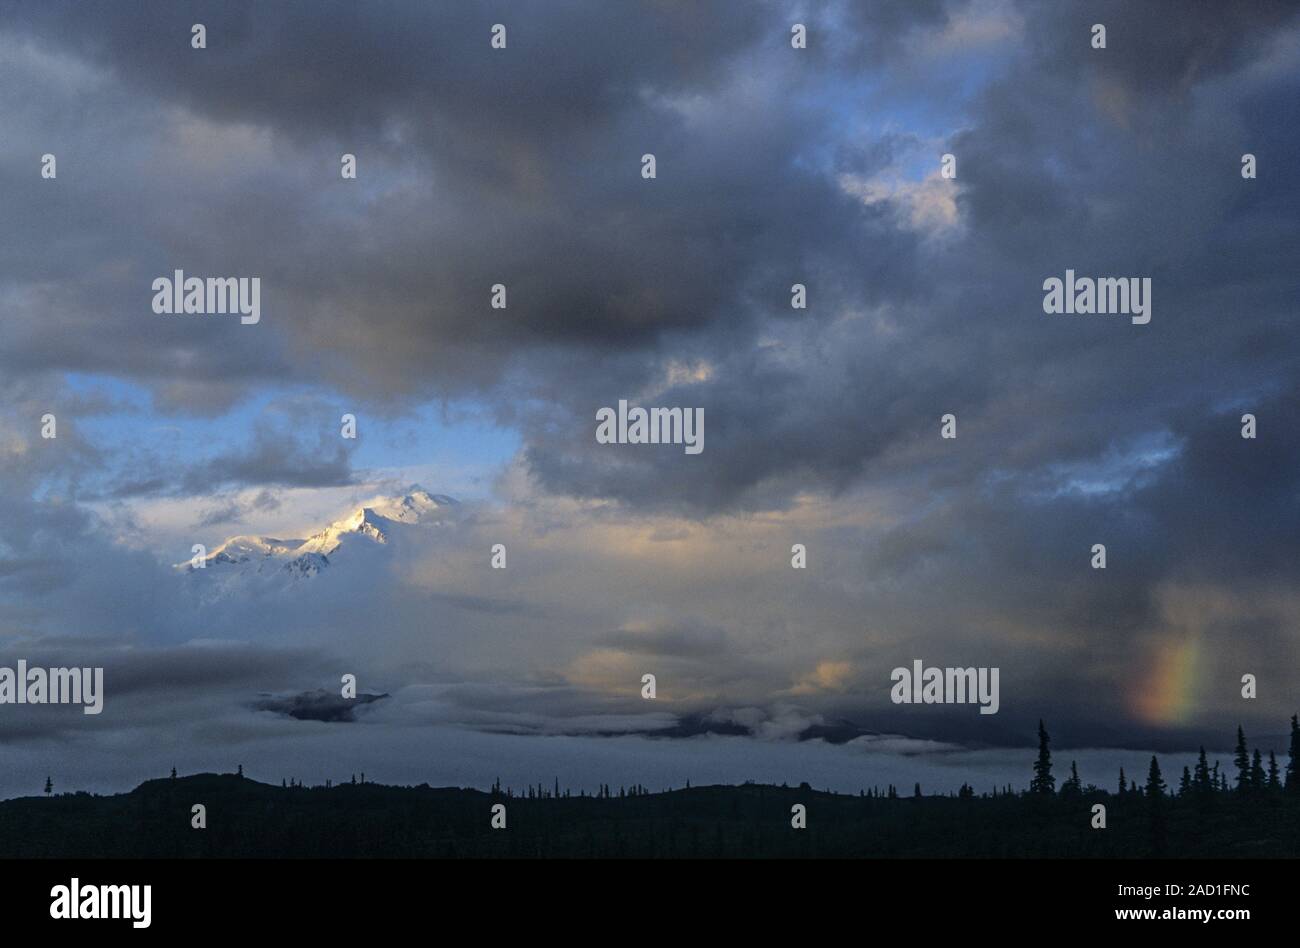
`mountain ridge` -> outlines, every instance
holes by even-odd
[[[460,503],[449,495],[432,493],[417,485],[412,485],[402,495],[378,496],[303,539],[288,539],[256,534],[242,534],[229,537],[208,554],[173,566],[188,575],[208,574],[209,569],[216,575],[286,575],[295,578],[313,577],[332,565],[331,557],[357,544],[387,546],[404,527],[438,525]]]

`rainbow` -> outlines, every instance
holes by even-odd
[[[1166,641],[1156,650],[1145,676],[1138,682],[1129,697],[1131,710],[1143,721],[1149,724],[1174,724],[1187,722],[1193,708],[1193,694],[1198,672],[1199,646],[1194,637],[1188,636],[1176,641]]]

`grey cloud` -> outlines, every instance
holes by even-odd
[[[346,699],[333,692],[319,689],[286,696],[266,696],[257,700],[253,706],[260,711],[268,711],[288,716],[298,720],[329,722],[353,722],[358,708],[389,697],[385,694],[374,694],[358,693],[354,699]]]
[[[270,512],[279,508],[280,502],[270,490],[262,490],[255,496],[246,500],[236,496],[222,501],[220,505],[209,509],[202,515],[197,525],[201,527],[213,526],[237,521],[251,514]]]
[[[487,48],[488,8],[358,7],[119,5],[88,17],[83,6],[6,6],[4,107],[12,136],[60,152],[57,188],[17,151],[0,160],[16,240],[0,251],[3,424],[32,450],[0,453],[0,588],[13,593],[4,619],[22,631],[82,631],[176,641],[197,634],[316,635],[331,649],[354,650],[359,629],[383,640],[402,674],[447,682],[493,660],[501,677],[536,685],[465,697],[460,721],[533,733],[636,720],[636,697],[599,695],[566,684],[569,664],[593,648],[661,658],[698,691],[671,714],[680,724],[778,692],[821,657],[853,662],[852,693],[816,696],[791,716],[933,738],[1023,745],[1046,704],[1067,742],[1197,741],[1210,708],[1231,707],[1230,679],[1210,679],[1197,724],[1138,721],[1133,705],[1155,644],[1201,635],[1216,667],[1295,668],[1286,593],[1294,584],[1296,434],[1293,424],[1296,177],[1282,170],[1297,150],[1293,7],[1015,4],[1024,30],[992,53],[997,66],[943,100],[898,78],[926,72],[916,43],[971,7],[957,3],[842,4],[819,16],[806,59],[795,58],[784,5],[530,5],[511,12],[509,55]],[[346,449],[294,427],[312,409],[299,403],[256,430],[249,444],[157,471],[161,455],[113,456],[71,426],[56,445],[32,442],[32,418],[65,390],[49,379],[70,370],[105,374],[146,386],[163,412],[217,414],[267,386],[311,384],[400,413],[414,398],[473,395],[524,437],[523,463],[541,492],[613,507],[535,513],[593,528],[613,518],[670,515],[721,529],[777,511],[810,535],[815,567],[802,587],[784,573],[791,537],[773,541],[764,587],[720,573],[671,575],[667,557],[627,565],[573,543],[562,566],[519,556],[496,588],[459,565],[483,560],[486,523],[447,533],[420,560],[424,585],[376,562],[358,567],[355,585],[301,588],[281,602],[253,595],[211,623],[151,554],[121,549],[76,501],[93,499],[105,464],[121,465],[108,496],[225,492],[238,487],[351,485],[359,478]],[[945,709],[906,715],[881,697],[891,663],[948,657],[1004,667],[1004,711],[992,722]],[[957,231],[937,241],[908,227],[900,198],[867,202],[838,186],[840,174],[868,181],[931,149],[958,155]],[[152,316],[148,280],[179,265],[192,272],[261,274],[266,288],[262,325]],[[1149,327],[1043,316],[1040,281],[1065,270],[1153,276],[1156,314]],[[595,446],[594,410],[645,390],[654,403],[705,407],[706,453]],[[1177,450],[1109,492],[1069,490],[1070,471],[1099,474],[1164,437]],[[1210,596],[1216,585],[1245,590],[1197,629],[1168,612],[1161,590],[1177,585]],[[794,518],[807,495],[871,511],[862,522],[819,527]],[[212,733],[232,742],[284,722],[218,718]],[[600,633],[641,609],[668,617],[650,633]],[[1085,568],[1091,537],[1109,543],[1114,564],[1103,577]],[[700,362],[713,372],[693,382],[666,381],[674,364]],[[1260,414],[1260,440],[1236,437],[1238,408]],[[359,153],[358,187],[337,178],[342,151]],[[1261,178],[1245,183],[1237,172],[1242,151],[1261,156]],[[789,311],[790,283],[809,284],[810,310]],[[207,22],[210,49],[190,51],[188,25]],[[1105,53],[1086,44],[1094,17],[1110,29]],[[938,440],[939,415],[958,414],[959,440]],[[510,309],[489,310],[487,287],[507,283]],[[660,156],[659,180],[638,178],[642,152]],[[1276,715],[1286,694],[1272,690],[1253,721]],[[875,130],[868,104],[888,120],[917,131]]]
[[[95,64],[140,96],[178,103],[223,125],[196,131],[189,117],[163,112],[160,135],[186,148],[186,137],[229,135],[276,186],[214,193],[209,178],[177,166],[142,215],[113,189],[71,181],[75,201],[98,193],[100,218],[137,221],[110,245],[127,262],[109,272],[69,266],[38,285],[71,330],[55,336],[19,332],[12,350],[27,370],[89,367],[128,374],[156,388],[162,403],[200,412],[231,403],[241,382],[294,377],[304,351],[335,384],[383,397],[410,391],[477,391],[495,383],[517,354],[532,359],[559,343],[581,350],[639,350],[668,330],[743,319],[742,303],[764,271],[763,262],[802,242],[793,259],[814,263],[851,235],[853,216],[833,186],[795,160],[826,136],[825,115],[743,101],[742,74],[786,43],[778,6],[758,17],[746,4],[608,9],[598,5],[536,6],[514,11],[512,54],[498,57],[488,48],[486,11],[394,8],[390,17],[362,16],[351,5],[313,13],[312,44],[297,42],[302,24],[292,9],[237,6],[205,11],[211,46],[199,56],[183,41],[194,13],[178,8],[116,8],[93,24],[57,3],[13,18],[14,33]],[[144,312],[140,286],[182,262],[191,271],[262,273],[267,292],[265,323],[243,333],[215,320],[159,320]],[[357,151],[380,192],[363,213],[337,183],[321,188],[341,147]],[[715,95],[742,97],[734,109],[714,104],[708,127],[691,128],[675,99]],[[508,318],[486,318],[486,288],[500,279],[515,295]],[[299,159],[273,163],[251,127],[288,138]],[[664,164],[664,181],[647,184],[637,175],[639,155],[654,149]],[[67,213],[44,214],[46,226],[98,233],[69,206]],[[470,35],[481,15],[484,42],[439,44],[441,55],[428,55],[436,37]],[[22,215],[39,219],[50,192],[25,188]],[[96,333],[92,292],[122,332]],[[300,76],[296,83],[267,82],[267,74]],[[107,256],[107,234],[86,252]],[[186,226],[203,213],[204,227]]]
[[[21,658],[31,667],[103,667],[103,709],[98,715],[84,715],[80,707],[40,706],[5,706],[3,735],[6,742],[75,741],[88,735],[103,740],[136,731],[177,734],[205,724],[210,718],[239,712],[252,693],[319,675],[330,666],[317,650],[266,647],[239,643],[173,646],[145,644],[125,645],[121,636],[86,637],[41,638],[25,642],[9,637],[0,658],[0,665],[13,668]]]
[[[674,626],[660,626],[644,629],[622,629],[608,633],[596,641],[599,645],[637,654],[671,657],[678,656],[696,659],[720,655],[726,652],[728,645],[726,631],[720,628],[696,624],[683,624]]]
[[[349,458],[350,450],[345,441],[329,433],[321,433],[313,444],[289,431],[268,426],[258,426],[251,447],[208,459],[192,467],[183,477],[181,487],[187,494],[200,495],[225,486],[258,486],[262,485],[324,487],[345,486],[355,481]]]

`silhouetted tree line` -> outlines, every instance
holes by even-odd
[[[1116,796],[1119,801],[1138,798],[1144,802],[1149,855],[1168,855],[1171,822],[1176,817],[1187,817],[1185,832],[1193,841],[1205,839],[1209,832],[1205,822],[1210,818],[1236,817],[1239,824],[1243,808],[1263,817],[1274,817],[1283,837],[1290,836],[1292,852],[1296,846],[1298,816],[1294,809],[1300,801],[1300,717],[1293,715],[1290,724],[1289,763],[1283,780],[1274,752],[1270,751],[1267,770],[1259,749],[1249,750],[1243,728],[1239,725],[1233,763],[1236,769],[1235,786],[1230,790],[1226,774],[1220,772],[1218,760],[1210,766],[1204,746],[1200,747],[1194,771],[1185,766],[1176,791],[1171,791],[1164,779],[1156,754],[1151,757],[1145,786],[1141,788],[1120,769]],[[1075,800],[1085,796],[1096,798],[1110,795],[1092,786],[1082,787],[1075,762],[1071,760],[1071,775],[1062,785],[1059,795],[1055,793],[1048,733],[1041,719],[1038,727],[1039,747],[1029,791],[1030,796]],[[1291,811],[1289,818],[1281,804],[1289,804]]]
[[[817,791],[805,782],[796,788],[759,785],[697,787],[655,793],[641,785],[600,785],[597,792],[563,790],[558,779],[515,790],[496,780],[489,792],[452,788],[396,787],[360,780],[309,787],[290,777],[279,788],[233,773],[152,779],[126,795],[98,796],[82,792],[0,801],[0,858],[191,857],[813,857],[989,857],[1300,856],[1300,723],[1292,716],[1288,766],[1249,748],[1244,732],[1238,728],[1234,786],[1202,749],[1194,767],[1184,768],[1175,788],[1169,787],[1154,755],[1142,787],[1122,772],[1115,792],[1083,783],[1074,761],[1057,791],[1048,732],[1040,721],[1038,750],[1028,791],[1001,786],[979,795],[968,783],[952,794],[923,796],[919,785],[904,799],[893,784],[864,788],[854,795]],[[507,800],[508,830],[490,829],[490,804]],[[192,829],[189,808],[196,802],[208,807],[208,829]],[[798,802],[807,808],[807,829],[791,828],[791,807]],[[1106,827],[1093,828],[1096,803],[1105,807]]]
[[[1198,760],[1194,772],[1184,767],[1177,790],[1171,793],[1162,777],[1156,755],[1152,757],[1145,788],[1139,788],[1134,780],[1127,782],[1123,768],[1119,770],[1118,795],[1141,794],[1148,797],[1169,795],[1179,798],[1209,799],[1215,794],[1234,792],[1244,795],[1259,794],[1268,792],[1300,795],[1300,775],[1296,759],[1300,756],[1300,716],[1292,715],[1291,721],[1289,756],[1285,779],[1281,775],[1275,753],[1270,751],[1266,770],[1260,749],[1249,750],[1242,726],[1238,726],[1234,762],[1237,771],[1234,790],[1230,791],[1226,775],[1220,773],[1218,760],[1210,767],[1204,746],[1200,747]],[[1055,793],[1048,733],[1041,719],[1038,728],[1039,746],[1029,790],[1030,794],[1049,795]],[[1071,776],[1061,785],[1060,796],[1076,796],[1083,792],[1075,761],[1071,761]]]

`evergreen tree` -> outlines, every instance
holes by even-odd
[[[47,780],[45,784],[44,791],[45,794],[48,795],[52,794],[53,786],[51,777],[47,775]]]
[[[1285,790],[1293,794],[1300,794],[1300,722],[1297,715],[1293,715],[1291,721],[1289,760],[1286,772]]]
[[[917,781],[914,788],[914,797],[918,798],[922,797],[921,785]]]
[[[1179,785],[1178,794],[1179,797],[1186,797],[1191,793],[1192,787],[1192,781],[1190,769],[1186,766],[1184,766]]]
[[[1164,852],[1165,842],[1164,796],[1166,787],[1159,768],[1157,758],[1152,755],[1145,793],[1148,809],[1151,849],[1152,855],[1159,855]]]
[[[1260,751],[1257,747],[1253,752],[1250,774],[1250,787],[1252,791],[1259,791],[1263,790],[1266,782],[1266,774],[1262,764],[1262,759]]]
[[[1127,786],[1126,777],[1123,769],[1121,765],[1119,774],[1118,795],[1122,796],[1127,792]]]
[[[1269,758],[1269,764],[1267,774],[1267,785],[1269,789],[1274,790],[1280,789],[1281,785],[1279,770],[1274,751],[1270,751]]]
[[[1071,763],[1071,774],[1069,778],[1063,782],[1060,791],[1062,795],[1074,796],[1080,794],[1082,787],[1081,782],[1077,770],[1077,762],[1072,760]]]
[[[1205,748],[1201,745],[1193,779],[1193,786],[1198,794],[1209,795],[1214,789],[1209,766],[1207,760]]]
[[[1238,726],[1237,743],[1234,758],[1234,764],[1237,768],[1236,789],[1243,792],[1249,788],[1250,774],[1250,759],[1242,726]]]
[[[1162,778],[1161,772],[1158,765],[1157,759],[1153,754],[1146,785],[1146,794],[1148,798],[1159,798],[1165,793],[1166,785]]]
[[[1048,747],[1051,739],[1045,729],[1043,721],[1040,719],[1038,730],[1039,746],[1038,756],[1034,766],[1034,777],[1030,786],[1031,793],[1044,794],[1053,794],[1055,790],[1055,779],[1051,772],[1051,756]]]
[[[237,776],[243,778],[243,771],[242,764],[239,764],[237,770]]]
[[[174,781],[177,777],[177,772],[174,766],[171,768],[171,772],[170,776]]]

